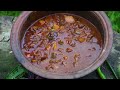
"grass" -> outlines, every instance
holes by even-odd
[[[116,32],[120,33],[120,11],[107,11],[106,14],[107,14],[109,18],[112,23],[113,30],[118,31]],[[21,11],[0,11],[0,16],[16,16],[16,17],[20,15]]]
[[[14,17],[20,16],[18,15],[22,12],[20,11],[0,11],[0,16],[16,16]]]
[[[113,30],[118,31],[116,32],[120,33],[120,11],[107,11],[106,13],[108,16],[112,24]]]

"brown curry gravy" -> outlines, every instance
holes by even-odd
[[[23,53],[28,60],[29,61],[34,65],[41,69],[45,70],[59,74],[64,73],[62,74],[75,72],[77,71],[87,67],[88,66],[93,63],[100,54],[102,50],[102,39],[101,35],[95,26],[91,23],[85,19],[79,16],[71,14],[63,13],[55,13],[57,14],[52,14],[48,16],[46,16],[38,20],[31,25],[26,31],[22,40],[21,46],[22,50]]]

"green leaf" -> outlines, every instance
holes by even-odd
[[[6,76],[5,80],[6,79],[18,79],[22,77],[27,71],[26,69],[25,69],[20,65],[16,67]]]
[[[111,66],[109,62],[108,63],[106,59],[106,62],[114,75],[117,80],[118,78],[118,76],[117,76],[115,71],[114,70]]]

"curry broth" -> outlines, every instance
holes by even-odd
[[[71,73],[82,69],[93,63],[97,58],[100,54],[102,50],[102,44],[103,44],[101,35],[95,26],[91,23],[85,19],[79,16],[71,14],[63,13],[55,13],[57,14],[52,14],[48,16],[46,16],[38,20],[31,25],[26,31],[22,40],[21,46],[22,50],[23,53],[28,60],[29,61],[34,65],[44,70],[45,70],[56,73]]]

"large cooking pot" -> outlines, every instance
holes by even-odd
[[[113,34],[111,25],[109,20],[105,13],[102,11],[25,11],[21,13],[21,14],[17,19],[13,26],[11,33],[11,38],[10,38],[12,50],[13,50],[14,54],[17,59],[25,68],[34,73],[45,78],[56,79],[70,79],[79,78],[84,76],[94,71],[95,70],[105,61],[109,54],[112,46],[113,38]],[[40,18],[50,14],[54,14],[55,13],[69,13],[78,15],[90,21],[91,23],[97,27],[102,36],[103,42],[103,49],[101,53],[97,59],[90,65],[77,72],[68,74],[69,75],[60,75],[42,70],[31,64],[25,57],[22,53],[20,46],[21,40],[26,30],[32,23]]]

